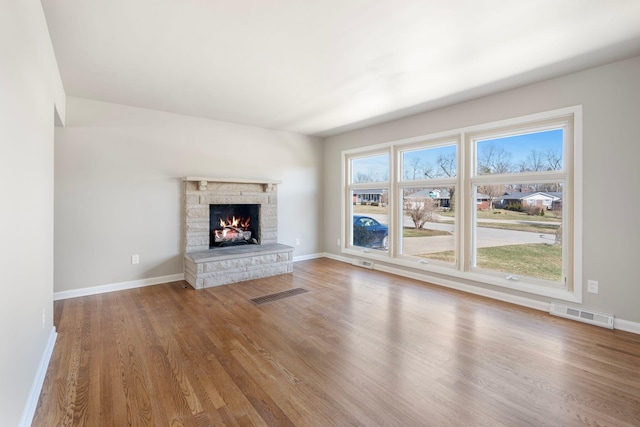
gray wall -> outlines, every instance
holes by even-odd
[[[2,274],[0,306],[0,335],[2,342],[0,353],[0,425],[13,426],[29,422],[37,399],[37,380],[41,363],[49,339],[53,337],[53,159],[54,133],[54,102],[64,111],[64,93],[57,69],[40,2],[36,0],[1,2],[0,7],[0,177],[0,270]]]
[[[640,177],[640,66],[640,57],[569,75],[445,108],[327,138],[325,146],[325,250],[333,254],[341,255],[335,243],[340,236],[341,150],[385,142],[576,105],[583,104],[583,128],[584,206],[583,251],[584,307],[611,313],[624,320],[640,322],[638,272],[638,247],[640,240],[640,228],[638,221],[640,198],[635,195]],[[600,280],[600,294],[586,293],[586,279]],[[542,301],[546,299],[470,282],[469,284]]]
[[[55,158],[55,291],[58,292],[182,273],[182,176],[197,176],[228,178],[261,178],[283,180],[278,187],[279,205],[279,242],[294,246],[297,238],[301,244],[295,248],[294,257],[322,252],[320,208],[323,191],[322,175],[323,145],[320,139],[302,135],[69,97],[67,101],[67,127],[56,129]],[[140,265],[131,265],[131,254],[140,254]]]

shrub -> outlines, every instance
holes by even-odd
[[[435,221],[435,212],[437,208],[435,202],[431,199],[426,198],[418,201],[405,201],[404,211],[404,215],[407,215],[414,223],[416,229],[421,229],[425,223]]]
[[[354,226],[353,231],[353,246],[369,247],[375,239],[374,233],[363,226]]]
[[[504,210],[514,211],[519,212],[523,212],[523,208],[522,208],[521,204],[515,203],[508,203],[504,208]]]
[[[371,202],[370,205],[371,206],[379,206],[379,203],[374,201],[375,202]]]
[[[538,206],[528,206],[523,209],[523,210],[527,215],[532,216],[540,216],[542,211],[542,208]]]

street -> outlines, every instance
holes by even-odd
[[[476,232],[477,244],[477,248],[513,245],[536,243],[545,243],[549,244],[555,242],[555,234],[545,234],[512,230],[483,227],[479,225]],[[454,250],[454,226],[452,223],[436,222],[428,222],[422,227],[426,229],[445,231],[453,234],[448,235],[425,237],[414,237],[404,238],[402,242],[402,253],[406,255],[414,255]],[[383,224],[388,224],[388,215],[384,214],[373,214],[368,215]],[[517,223],[522,223],[522,221],[494,220],[480,220],[479,223],[486,222]],[[405,216],[403,226],[412,228],[415,226],[413,222],[409,217]]]

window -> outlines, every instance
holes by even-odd
[[[389,217],[388,213],[389,177],[390,166],[388,153],[373,153],[360,156],[349,157],[347,163],[348,183],[347,228],[349,236],[346,240],[349,247],[355,247],[367,252],[373,251],[381,253],[388,251],[389,243],[388,221]]]
[[[457,140],[446,139],[444,140],[425,141],[408,147],[399,147],[397,152],[400,159],[402,173],[398,185],[398,206],[401,210],[401,230],[398,234],[400,242],[397,254],[406,259],[414,259],[423,264],[431,263],[451,267],[455,266],[456,260],[455,229],[455,200],[457,185]]]
[[[581,301],[580,248],[580,182],[576,177],[580,170],[579,139],[581,107],[571,108],[384,144],[374,151],[351,150],[343,153],[346,167],[345,194],[345,252],[482,283],[500,286],[571,301]]]
[[[564,189],[567,184],[568,173],[564,163],[565,138],[570,129],[570,123],[564,118],[532,128],[507,130],[495,129],[468,136],[467,143],[475,154],[471,183],[477,200],[484,198],[491,201],[483,209],[478,206],[473,213],[473,235],[470,260],[470,270],[505,278],[511,281],[519,281],[526,277],[528,282],[563,287],[566,283],[569,264],[566,247],[562,242]]]

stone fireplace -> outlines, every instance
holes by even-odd
[[[185,190],[184,195],[184,258],[185,280],[194,288],[198,289],[293,272],[293,247],[277,244],[277,186],[281,181],[226,179],[195,177],[184,177],[183,181]]]

